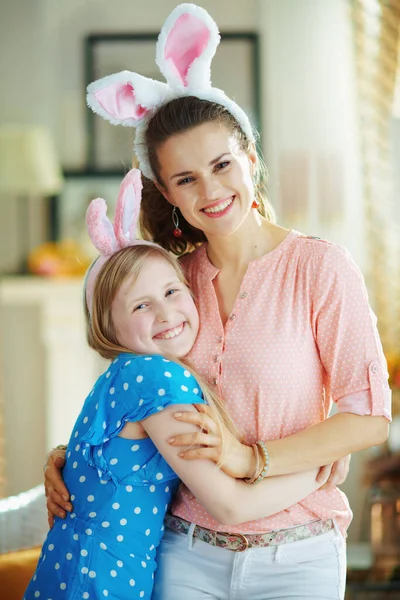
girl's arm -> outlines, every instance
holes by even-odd
[[[389,424],[385,417],[377,416],[364,416],[348,413],[338,413],[317,425],[281,439],[265,442],[270,456],[269,476],[284,475],[316,468],[320,465],[329,465],[347,455],[366,448],[384,443],[387,439]],[[194,432],[175,435],[168,443],[181,448],[182,458],[188,460],[208,458],[217,463],[222,460],[221,468],[237,477],[250,477],[254,470],[253,456],[248,450],[248,446],[242,444],[227,432],[224,432],[226,447],[223,457],[221,437],[218,428],[212,418],[212,410],[208,407],[203,408],[199,405],[200,412],[188,411],[178,411],[174,418],[197,426],[204,430],[205,421],[212,434]]]
[[[179,457],[180,448],[169,445],[168,440],[171,434],[198,434],[199,430],[196,426],[182,422],[177,424],[174,413],[181,409],[197,412],[193,406],[181,405],[173,405],[141,422],[143,426],[162,455],[184,483],[213,517],[221,524],[228,525],[245,522],[274,514],[288,508],[318,489],[322,485],[316,482],[317,468],[301,473],[288,476],[269,478],[260,483],[252,485],[231,477],[224,472],[211,460],[200,460],[193,462],[188,462]]]

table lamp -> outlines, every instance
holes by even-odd
[[[28,202],[30,198],[49,198],[49,226],[48,237],[52,240],[57,239],[58,216],[57,211],[57,196],[63,185],[62,171],[53,144],[50,133],[46,128],[37,126],[6,125],[0,127],[0,197],[9,201],[15,201],[19,203],[20,207],[18,218],[18,228],[19,244],[25,261],[30,249]]]

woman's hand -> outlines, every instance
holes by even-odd
[[[351,455],[348,455],[330,465],[321,467],[319,472],[317,476],[317,482],[323,483],[329,472],[329,475],[326,481],[323,485],[323,487],[330,485],[339,485],[345,481],[348,475],[350,465]]]
[[[252,477],[255,467],[255,457],[252,447],[241,443],[224,427],[222,433],[214,419],[213,410],[210,406],[203,404],[196,405],[197,412],[192,411],[178,412],[174,414],[175,419],[197,425],[202,431],[198,433],[188,434],[182,434],[168,440],[170,445],[187,447],[178,455],[186,460],[201,459],[208,459],[220,464],[221,469],[230,476],[239,479]]]
[[[54,523],[54,516],[56,515],[61,518],[66,518],[66,511],[71,512],[73,507],[69,501],[69,494],[62,478],[62,469],[65,464],[65,459],[66,451],[65,447],[57,447],[50,452],[44,465],[45,491],[47,499],[48,519],[50,529]]]
[[[221,468],[229,475],[237,479],[249,478],[253,475],[255,467],[255,459],[252,447],[241,443],[225,428],[223,432],[225,449],[222,458],[222,442],[221,433],[213,417],[213,409],[205,404],[196,405],[197,412],[184,411],[174,414],[176,419],[197,425],[203,431],[198,434],[186,434],[170,438],[169,443],[174,446],[183,446],[187,448],[179,455],[186,460],[201,459],[210,459],[217,463],[222,459]],[[323,486],[328,485],[339,485],[346,480],[349,470],[351,454],[331,464],[321,467],[316,480]]]

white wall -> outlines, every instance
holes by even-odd
[[[270,188],[278,210],[285,217],[284,194],[287,189],[296,196],[296,185],[302,190],[300,202],[304,205],[289,213],[287,223],[313,235],[329,239],[347,246],[362,267],[364,258],[364,217],[361,192],[359,143],[357,130],[356,97],[351,24],[346,0],[280,0],[260,2],[260,28],[264,38],[263,86],[264,94],[264,143],[271,176]],[[327,171],[322,174],[320,165]]]
[[[271,196],[279,212],[285,181],[283,167],[286,157],[296,152],[302,153],[309,161],[309,192],[304,204],[308,205],[303,216],[288,223],[315,235],[343,243],[352,251],[357,261],[362,265],[364,256],[363,235],[363,210],[360,191],[358,146],[352,62],[352,43],[346,0],[335,0],[202,0],[201,5],[212,13],[221,30],[242,30],[259,31],[263,37],[261,72],[263,96],[262,103],[263,136],[262,140],[271,176],[270,183]],[[0,100],[0,122],[42,123],[50,127],[56,140],[63,167],[70,168],[83,166],[85,155],[85,91],[83,85],[83,38],[89,33],[109,31],[156,31],[177,2],[173,0],[150,0],[144,3],[137,0],[73,0],[65,2],[50,0],[3,0],[0,23],[0,50],[8,58],[0,63],[0,80],[4,83]],[[339,197],[326,200],[338,206],[337,214],[327,224],[318,218],[318,203],[322,203],[315,173],[318,156],[330,157],[339,167],[337,187]]]
[[[85,139],[84,132],[85,92],[83,86],[83,38],[90,33],[117,31],[159,31],[161,25],[170,12],[177,4],[176,0],[148,0],[144,2],[135,0],[69,0],[2,0],[0,30],[0,47],[4,56],[6,50],[7,58],[0,67],[0,80],[7,83],[0,97],[0,122],[19,121],[24,123],[39,122],[50,127],[56,139],[64,167],[80,167],[85,155]],[[213,15],[222,30],[257,30],[257,0],[204,0],[200,4]]]

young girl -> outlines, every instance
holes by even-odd
[[[86,400],[74,427],[68,447],[64,476],[75,507],[66,522],[57,519],[44,544],[37,570],[26,591],[25,599],[42,598],[75,600],[101,598],[151,598],[157,551],[164,529],[164,517],[180,478],[218,520],[227,524],[271,514],[289,506],[318,487],[315,470],[297,477],[283,478],[281,486],[271,480],[257,487],[228,477],[212,461],[201,461],[193,468],[178,457],[178,451],[167,444],[167,439],[176,428],[172,413],[177,409],[208,400],[217,410],[223,423],[235,434],[235,430],[218,397],[197,381],[183,358],[191,349],[197,336],[199,325],[197,310],[177,261],[159,246],[134,239],[141,186],[139,171],[131,171],[123,181],[117,205],[114,231],[105,214],[105,202],[100,199],[94,200],[88,210],[88,225],[91,238],[102,254],[87,275],[85,307],[89,344],[103,356],[114,360],[106,372],[98,379]],[[195,428],[183,424],[183,431],[192,432]]]
[[[183,451],[184,458],[207,458],[221,462],[221,468],[238,478],[251,474],[249,445],[262,442],[271,461],[262,476],[279,483],[282,475],[336,462],[329,484],[280,513],[238,525],[223,524],[212,514],[212,508],[181,486],[166,521],[167,529],[160,546],[154,598],[158,600],[212,600],[341,599],[344,595],[346,564],[344,539],[352,515],[346,498],[335,485],[343,480],[336,469],[344,456],[387,440],[390,402],[386,365],[362,275],[345,248],[277,226],[263,188],[252,128],[245,112],[223,93],[210,85],[210,64],[219,42],[217,25],[202,8],[186,4],[175,8],[163,27],[157,46],[157,62],[168,83],[160,83],[126,71],[94,83],[89,90],[89,106],[112,123],[137,127],[135,150],[145,177],[141,221],[144,236],[176,253],[189,252],[182,261],[198,304],[201,328],[189,356],[197,371],[222,396],[232,418],[242,429],[246,445],[224,432],[225,452],[221,456],[221,435],[208,415],[204,432],[194,437],[200,446]],[[64,503],[54,489],[67,494],[51,457],[46,472],[49,510],[60,511]],[[170,444],[175,448],[194,445],[192,435],[179,436],[178,423]],[[181,410],[187,421],[203,424],[204,414]],[[322,534],[326,522],[334,523],[335,529]],[[337,414],[330,416],[332,401],[338,406]],[[194,468],[198,461],[185,461]]]

